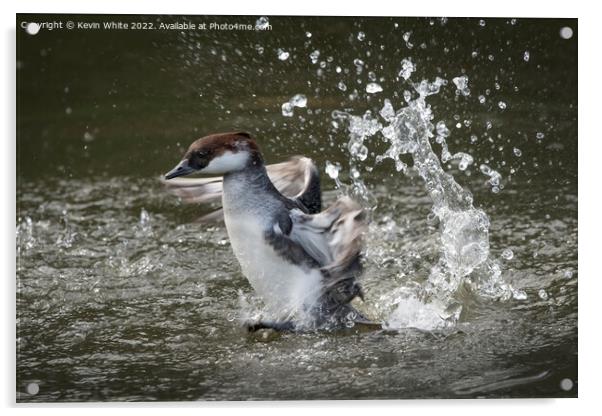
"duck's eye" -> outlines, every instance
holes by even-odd
[[[200,158],[205,158],[207,156],[207,152],[203,151],[198,151],[197,153],[197,157]]]

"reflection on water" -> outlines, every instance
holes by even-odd
[[[576,21],[492,19],[432,19],[282,18],[268,18],[274,30],[249,33],[92,33],[88,36],[56,31],[18,39],[18,63],[17,386],[19,401],[377,398],[575,396],[577,392],[577,314]],[[299,153],[312,157],[321,169],[327,201],[346,189],[365,196],[373,214],[367,241],[364,311],[388,325],[385,332],[244,335],[238,320],[261,311],[261,305],[236,264],[223,226],[194,223],[205,208],[183,205],[164,192],[157,178],[181,156],[181,147],[202,134],[239,128],[255,132],[270,163]],[[374,130],[377,115],[394,126],[395,111],[416,100],[416,83],[424,78],[432,81],[417,88],[441,91],[428,99],[434,113],[432,147],[442,170],[473,196],[466,207],[489,217],[487,262],[448,255],[467,241],[441,239],[439,224],[464,230],[465,216],[449,219],[436,199],[433,166],[419,174],[424,159],[408,157],[399,139],[409,136],[383,130],[353,137],[339,114],[372,114],[361,120],[361,129]],[[437,272],[441,259],[455,259],[459,276]],[[399,130],[417,128],[404,113]],[[500,278],[486,288],[478,275]],[[558,36],[562,27],[572,27],[572,39]]]

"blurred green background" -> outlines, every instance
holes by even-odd
[[[450,84],[430,100],[437,121],[443,119],[451,130],[450,151],[465,151],[475,156],[475,164],[467,171],[478,170],[479,163],[488,163],[507,178],[514,167],[514,177],[526,175],[530,180],[542,175],[548,180],[577,182],[577,20],[565,19],[483,19],[451,18],[275,17],[270,17],[271,31],[65,30],[42,31],[33,37],[22,30],[17,31],[17,84],[18,180],[46,177],[129,176],[153,176],[168,171],[192,140],[214,132],[241,129],[255,133],[270,162],[301,152],[318,160],[347,160],[345,130],[332,128],[330,114],[333,109],[345,109],[355,114],[381,109],[384,98],[390,98],[397,110],[403,103],[402,92],[412,87],[398,77],[401,59],[410,57],[418,68],[411,80],[446,78]],[[206,22],[254,24],[259,16],[85,16],[68,16],[73,21],[104,22]],[[293,118],[283,117],[280,105],[299,92],[308,96],[308,108],[297,108]],[[469,77],[470,97],[457,97],[451,78],[464,74]],[[391,174],[393,165],[389,160],[378,167],[368,180],[379,181]],[[364,93],[372,70],[384,92],[373,94]],[[19,15],[16,22],[58,20],[56,15]],[[573,28],[573,37],[567,41],[558,34],[565,25]],[[366,62],[361,74],[356,73],[355,58]],[[291,53],[284,62],[278,58],[278,48]],[[320,53],[317,63],[312,63],[309,55],[317,49]],[[379,140],[373,140],[372,152],[380,150]],[[512,154],[515,146],[522,151],[521,159]],[[508,104],[505,110],[498,108],[498,101]],[[480,104],[478,95],[485,95],[486,103]],[[366,163],[373,166],[374,153]],[[542,140],[536,138],[537,132],[545,134]],[[347,91],[337,88],[342,81]],[[355,88],[360,93],[349,99]]]

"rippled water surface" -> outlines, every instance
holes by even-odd
[[[18,34],[17,401],[317,399],[470,398],[479,397],[575,397],[577,393],[577,207],[576,20],[453,19],[273,18],[271,32],[78,33],[48,32],[32,37]],[[366,186],[364,203],[371,208],[371,224],[366,240],[363,310],[390,329],[380,331],[351,330],[294,334],[244,333],[239,322],[263,310],[232,254],[224,225],[194,222],[211,208],[185,205],[166,192],[158,177],[175,164],[190,141],[209,132],[244,129],[256,134],[269,163],[300,153],[314,158],[321,171],[326,203],[358,182]],[[488,265],[502,271],[494,294],[475,289],[475,284],[496,273],[485,266],[462,277],[451,295],[439,288],[425,290],[442,253],[440,224],[432,216],[433,201],[407,154],[401,158],[411,169],[399,173],[391,160],[375,161],[389,147],[379,134],[366,138],[367,157],[351,157],[350,134],[332,110],[377,114],[388,97],[397,110],[407,104],[403,92],[414,88],[400,73],[404,57],[416,65],[409,82],[442,77],[449,83],[427,101],[432,107],[433,125],[442,120],[450,131],[446,143],[451,153],[467,152],[475,161],[460,171],[457,159],[441,163],[490,219]],[[443,320],[434,300],[443,298],[457,306],[454,321]],[[501,174],[501,189],[494,190],[483,163]],[[283,108],[297,93],[308,97],[305,107]],[[452,78],[468,76],[469,96]],[[564,26],[572,26],[573,38],[564,40],[559,33]],[[340,188],[332,178],[334,166],[340,166]],[[432,137],[433,151],[441,156],[441,142]],[[159,17],[140,17],[141,21],[158,21]]]

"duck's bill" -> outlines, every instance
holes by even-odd
[[[165,179],[167,180],[182,176],[188,175],[196,171],[195,170],[195,169],[189,166],[188,161],[187,159],[183,160],[175,167],[165,175]]]

